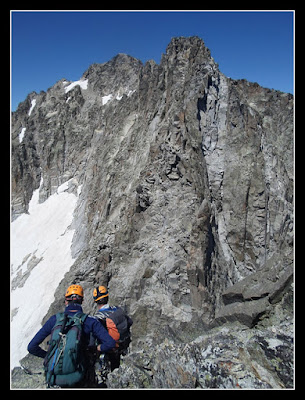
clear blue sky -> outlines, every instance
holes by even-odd
[[[19,103],[32,91],[45,91],[59,80],[65,78],[70,81],[78,80],[88,67],[93,63],[104,63],[120,52],[128,54],[145,62],[152,58],[158,63],[172,37],[177,36],[191,36],[196,35],[202,38],[221,70],[225,75],[235,79],[246,79],[266,87],[293,93],[294,33],[294,16],[292,11],[279,12],[115,12],[22,12],[12,11],[11,16],[11,52],[12,56],[11,95],[12,110],[16,109]]]

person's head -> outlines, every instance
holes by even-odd
[[[97,305],[103,305],[108,303],[109,298],[109,294],[107,288],[104,286],[97,286],[93,291],[93,296],[94,300]]]
[[[72,285],[68,287],[68,288],[65,295],[65,301],[66,305],[73,304],[82,304],[84,295],[83,294],[83,290],[82,286],[78,285]]]

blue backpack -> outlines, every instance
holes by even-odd
[[[72,387],[83,380],[86,369],[84,365],[84,347],[82,331],[83,331],[83,324],[87,316],[88,315],[81,312],[78,312],[73,315],[69,315],[65,313],[60,313],[56,314],[56,321],[51,333],[48,351],[44,361],[45,376],[48,387],[54,386],[65,387]]]

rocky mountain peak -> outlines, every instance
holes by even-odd
[[[279,388],[293,385],[293,125],[293,97],[243,80],[232,80],[223,75],[200,37],[172,38],[158,66],[154,61],[142,62],[122,53],[103,64],[93,64],[76,83],[62,79],[46,92],[32,93],[12,116],[12,229],[16,256],[12,261],[12,319],[18,351],[13,359],[20,360],[26,353],[26,342],[50,315],[61,310],[63,293],[72,282],[83,285],[85,294],[84,311],[93,313],[92,288],[99,284],[108,286],[112,303],[125,306],[134,321],[132,347],[122,366],[109,377],[110,387],[210,387]],[[39,276],[40,284],[35,286],[36,296],[44,298],[45,286],[49,284],[49,271],[53,267],[51,254],[60,254],[52,281],[56,299],[39,305],[40,314],[31,312],[32,304],[20,303],[23,291],[29,292],[35,276]],[[29,230],[35,223],[35,232],[47,232],[26,245],[21,233]],[[37,217],[53,212],[54,218]],[[21,322],[24,330],[18,334]]]
[[[180,67],[183,65],[190,67],[192,64],[196,63],[198,67],[202,67],[204,61],[207,65],[209,62],[213,62],[210,51],[205,45],[203,40],[196,36],[190,37],[174,37],[166,48],[165,59],[173,63],[176,67]]]
[[[166,53],[168,56],[175,55],[182,55],[182,53],[191,51],[191,49],[197,49],[197,52],[199,49],[203,50],[205,49],[205,45],[203,40],[200,38],[196,36],[193,36],[189,37],[173,37],[168,45],[166,49]]]

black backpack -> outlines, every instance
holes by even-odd
[[[99,310],[94,316],[94,318],[98,319],[103,325],[107,330],[107,318],[111,319],[115,325],[121,337],[117,341],[118,345],[116,349],[120,354],[124,354],[129,345],[131,341],[130,328],[133,322],[130,318],[124,311],[121,307],[110,306],[109,308]]]

